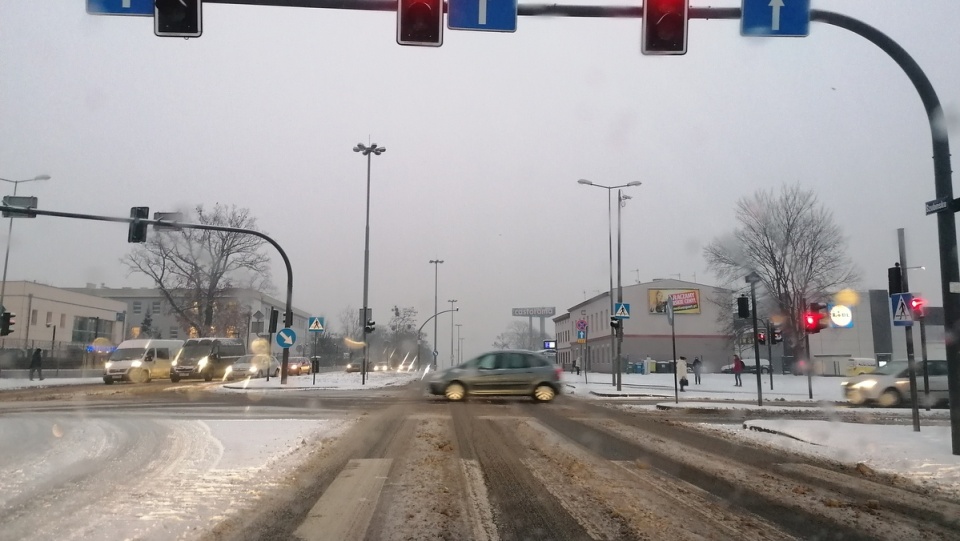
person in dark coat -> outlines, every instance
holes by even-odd
[[[692,365],[695,378],[695,382],[697,385],[701,384],[701,380],[702,364],[701,360],[697,357],[696,357]]]
[[[41,381],[45,378],[42,375],[41,359],[42,353],[41,348],[36,348],[32,356],[29,367],[29,378],[32,382],[33,378],[33,374],[35,370]]]
[[[741,373],[743,372],[745,365],[741,359],[738,355],[734,355],[734,361],[733,372],[735,376],[735,386],[742,386]]]

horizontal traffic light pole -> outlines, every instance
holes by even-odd
[[[518,4],[518,16],[557,16],[591,18],[642,18],[642,6],[604,6],[541,4]],[[202,0],[206,4],[227,4],[309,8],[377,11],[397,11],[397,0]],[[728,8],[696,7],[690,6],[689,11],[689,19],[739,19],[741,15],[741,8],[737,7]]]
[[[33,208],[13,207],[0,205],[0,212],[9,213],[14,215],[47,216],[98,221],[132,224],[136,222],[143,224],[171,228],[178,228],[230,232],[253,235],[263,239],[276,248],[282,258],[286,268],[287,274],[286,306],[285,313],[285,326],[290,327],[293,321],[292,306],[293,272],[291,264],[287,255],[280,245],[274,240],[262,232],[240,228],[191,223],[186,223],[164,220],[137,219],[128,217],[116,217],[65,212],[44,210]],[[283,348],[281,383],[286,383],[289,354],[289,348]]]

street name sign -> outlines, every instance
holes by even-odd
[[[490,31],[499,32],[515,32],[517,28],[517,0],[448,0],[447,26],[452,30]]]
[[[280,330],[277,334],[276,339],[277,344],[282,348],[287,349],[291,347],[295,344],[297,336],[294,330],[290,328],[285,328]]]
[[[913,322],[913,317],[910,305],[913,297],[913,293],[902,293],[898,294],[894,294],[890,296],[893,315],[893,322],[894,326],[912,326]]]
[[[788,37],[804,37],[809,35],[810,11],[810,0],[742,0],[741,35],[747,36]]]
[[[324,332],[325,328],[325,322],[323,317],[318,317],[314,316],[309,318],[308,323],[308,331],[313,332]]]
[[[88,14],[97,15],[120,15],[143,16],[153,16],[155,12],[154,0],[87,0],[86,5],[86,10]]]

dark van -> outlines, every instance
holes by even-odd
[[[201,378],[209,382],[215,378],[221,379],[225,376],[226,369],[246,353],[244,342],[236,338],[223,338],[212,337],[208,338],[195,338],[186,340],[176,358],[171,364],[170,378],[174,383],[182,379]]]

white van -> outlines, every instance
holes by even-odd
[[[111,354],[104,367],[103,380],[105,384],[111,384],[117,381],[130,381],[140,383],[147,382],[154,378],[168,378],[170,374],[171,362],[176,356],[183,344],[183,340],[141,339],[123,341]]]

